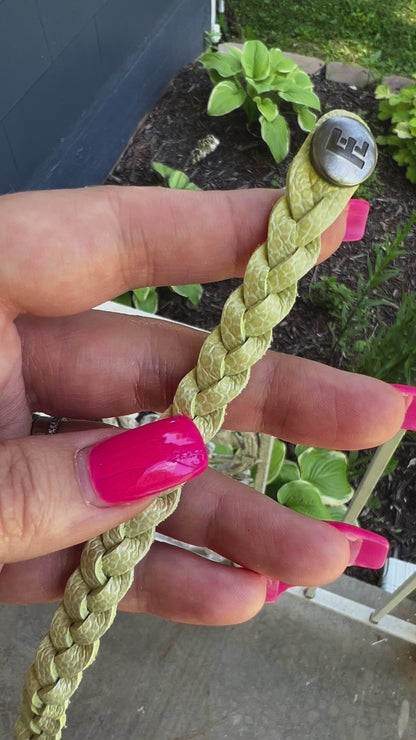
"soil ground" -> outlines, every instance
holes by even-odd
[[[139,125],[126,150],[106,181],[111,184],[152,186],[161,184],[161,180],[150,165],[154,160],[186,172],[192,181],[202,189],[233,189],[271,187],[283,187],[291,156],[277,166],[263,141],[247,131],[243,111],[237,111],[219,119],[206,115],[206,107],[211,88],[209,78],[197,63],[186,68],[175,78],[158,104]],[[361,242],[345,245],[327,262],[318,267],[299,283],[299,298],[289,317],[281,323],[275,333],[273,349],[310,358],[321,362],[342,365],[342,358],[334,358],[330,328],[331,320],[327,312],[312,307],[308,297],[308,285],[326,275],[333,275],[351,287],[355,287],[357,274],[366,274],[367,255],[372,254],[375,244],[383,244],[387,237],[394,238],[397,230],[408,222],[415,205],[416,188],[406,180],[404,172],[382,150],[376,172],[366,189],[356,195],[370,200],[371,210],[365,236]],[[391,555],[416,563],[416,443],[408,434],[398,454],[398,465],[394,473],[383,478],[377,486],[378,508],[366,509],[361,518],[362,524],[386,536],[391,543]],[[221,310],[226,298],[239,281],[231,280],[204,286],[203,298],[197,307],[166,289],[161,289],[159,314],[206,329],[212,329],[219,321]],[[313,78],[315,91],[320,98],[323,112],[336,107],[359,113],[378,134],[382,129],[376,115],[378,105],[372,87],[357,90],[342,84],[327,81],[323,71]],[[409,292],[416,290],[416,234],[414,230],[406,242],[407,252],[400,259],[404,277],[389,281],[387,291],[396,303],[403,289]],[[214,135],[220,142],[215,150],[196,165],[189,164],[190,154],[207,135]],[[306,135],[292,124],[291,153],[298,149]],[[374,583],[379,575],[360,572],[359,576]]]

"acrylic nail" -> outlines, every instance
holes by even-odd
[[[341,532],[348,540],[350,547],[350,558],[349,565],[353,565],[373,569],[379,569],[384,565],[389,551],[389,542],[383,537],[370,531],[342,522],[326,522],[331,526]]]
[[[367,201],[358,199],[353,199],[349,201],[345,234],[343,240],[345,242],[353,242],[361,240],[364,236],[370,205]]]
[[[265,603],[275,603],[281,594],[291,587],[290,585],[284,582],[274,579],[270,577],[266,577],[266,592]]]
[[[416,431],[416,388],[411,386],[392,384],[402,395],[406,403],[406,411],[404,420],[401,428],[410,431]]]
[[[196,426],[188,417],[176,416],[160,420],[111,437],[93,446],[79,450],[76,454],[76,467],[80,484],[84,497],[88,502],[98,506],[110,506],[134,502],[176,487],[201,474],[209,464],[203,440]]]

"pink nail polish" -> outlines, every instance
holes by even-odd
[[[274,579],[270,577],[266,577],[266,592],[265,603],[272,603],[276,602],[280,595],[290,587],[290,585],[281,581]]]
[[[369,213],[370,205],[367,201],[358,199],[352,199],[349,203],[346,227],[346,231],[343,240],[345,242],[352,242],[361,240],[364,236],[368,214]]]
[[[402,425],[402,429],[412,431],[416,431],[416,387],[392,384],[403,396],[407,404],[407,407],[404,420]]]
[[[377,534],[343,522],[326,522],[331,526],[339,531],[348,539],[350,547],[350,560],[349,565],[359,566],[377,570],[383,566],[387,557],[389,549],[389,543],[385,538]]]
[[[79,479],[84,496],[88,502],[100,506],[109,506],[134,502],[176,487],[201,474],[209,464],[203,440],[196,426],[188,417],[177,416],[160,420],[109,438],[92,447],[79,450],[76,455],[76,466]]]

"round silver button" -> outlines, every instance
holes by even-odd
[[[336,116],[326,120],[317,128],[312,137],[310,152],[312,164],[320,176],[332,184],[343,187],[355,186],[363,182],[374,170],[377,160],[377,148],[375,140],[367,126],[361,120],[347,116]]]

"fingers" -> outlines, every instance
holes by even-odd
[[[263,607],[265,596],[265,578],[247,571],[208,561],[186,550],[155,541],[144,560],[136,567],[134,584],[120,603],[120,610],[135,612],[146,612],[173,621],[209,625],[235,624],[249,619]],[[67,579],[79,564],[80,548],[71,548],[64,551],[25,562],[6,565],[0,575],[0,603],[25,604],[62,600]]]
[[[209,471],[201,479],[190,482],[183,490],[180,509],[159,526],[159,531],[168,536],[199,546],[206,547],[245,568],[291,584],[318,585],[334,580],[346,567],[349,557],[349,546],[344,536],[324,523],[298,514],[278,504],[267,497],[213,471]]]
[[[318,260],[318,264],[327,259],[335,252],[344,239],[344,236],[346,232],[348,213],[348,208],[346,208],[340,215],[328,228],[322,235],[321,240],[321,251]]]
[[[4,566],[0,573],[0,603],[6,603],[20,605],[62,600],[68,578],[79,565],[82,550],[84,545],[82,544],[76,546],[65,548],[58,551],[23,561],[9,563]]]
[[[404,398],[389,385],[370,377],[344,372],[316,362],[277,353],[268,353],[266,361],[253,369],[252,379],[241,396],[240,402],[245,408],[238,406],[238,416],[242,422],[240,427],[232,415],[235,406],[229,408],[233,428],[244,431],[248,428],[243,425],[243,417],[249,420],[249,430],[255,430],[259,422],[263,431],[290,442],[341,450],[364,449],[377,446],[392,438],[402,425],[405,412]]]
[[[190,420],[168,420],[120,434],[112,428],[11,440],[0,443],[0,474],[2,482],[2,495],[0,503],[0,562],[5,563],[28,559],[82,542],[131,518],[146,508],[154,500],[154,494],[175,487],[201,472],[206,466],[206,454],[200,435]]]
[[[179,380],[195,365],[204,334],[181,326],[151,319],[145,320],[100,312],[90,312],[79,316],[56,319],[21,317],[16,322],[22,337],[25,384],[33,411],[41,409],[52,415],[94,419],[146,410],[162,411],[170,405]],[[357,449],[375,446],[391,438],[401,426],[405,411],[403,396],[392,387],[374,379],[343,372],[305,359],[269,352],[262,361],[253,367],[249,384],[239,397],[229,405],[226,420],[227,427],[241,431],[263,431],[289,441],[337,449]]]
[[[180,548],[157,542],[152,547],[149,559],[143,565],[136,569],[136,576],[133,585],[120,604],[122,610],[133,612],[145,612],[173,621],[214,626],[235,624],[250,620],[264,605],[266,584],[265,579],[253,573],[211,561]]]
[[[20,339],[15,325],[5,315],[0,312],[0,407],[0,439],[19,437],[26,433],[30,428],[31,416],[26,398],[22,370],[21,348]]]
[[[121,604],[121,608],[131,611],[146,611],[168,619],[203,624],[230,624],[250,619],[264,604],[266,582],[262,573],[291,584],[318,585],[335,579],[349,563],[350,553],[348,542],[341,533],[322,522],[303,517],[240,484],[211,471],[185,486],[178,510],[158,528],[170,537],[211,549],[245,568],[236,569],[206,560],[181,549],[157,543],[136,569],[135,583]],[[0,600],[16,603],[28,603],[61,598],[66,579],[79,560],[79,550],[69,549],[25,563],[14,563],[5,566],[0,577]]]
[[[215,281],[242,274],[251,252],[266,238],[268,216],[275,201],[282,195],[282,191],[258,190],[196,192],[151,188],[136,188],[98,187],[79,190],[24,193],[3,196],[0,200],[0,221],[2,225],[0,252],[3,267],[0,278],[0,296],[16,313],[25,312],[41,315],[66,315],[82,311],[128,290],[139,287]],[[341,242],[345,227],[345,213],[323,239],[323,254],[328,254]],[[30,251],[30,271],[28,271],[28,251]]]

